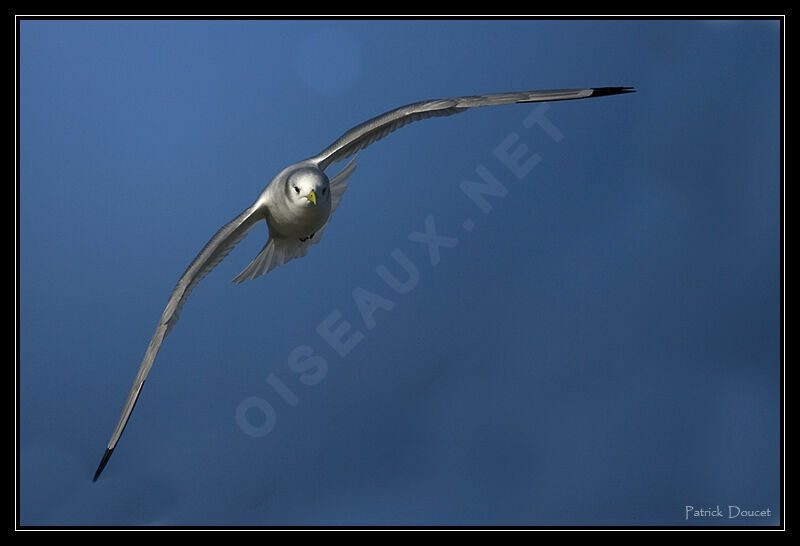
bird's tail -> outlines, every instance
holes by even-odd
[[[305,256],[311,243],[311,239],[304,241],[300,241],[296,239],[270,238],[258,254],[246,268],[233,279],[233,282],[238,283],[253,279],[267,273],[275,268],[284,264],[295,258]]]

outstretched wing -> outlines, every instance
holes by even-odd
[[[552,101],[577,99],[633,92],[632,87],[600,87],[602,88],[569,89],[515,92],[461,97],[424,101],[400,107],[373,118],[349,130],[331,145],[311,160],[317,163],[320,169],[324,170],[333,163],[346,158],[408,123],[432,117],[446,116],[462,112],[469,108],[517,103]]]
[[[204,277],[232,251],[235,246],[259,220],[263,219],[264,215],[259,206],[254,204],[220,229],[208,242],[184,272],[174,289],[169,299],[150,342],[105,452],[94,476],[95,481],[103,470],[126,426],[155,358],[164,338],[177,322],[183,306],[190,293],[200,280]]]

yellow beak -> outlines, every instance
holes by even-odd
[[[316,195],[314,190],[312,190],[306,197],[307,199],[315,205],[316,205]]]

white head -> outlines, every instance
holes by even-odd
[[[286,186],[284,190],[290,203],[296,207],[308,210],[308,212],[317,209],[314,214],[322,214],[326,216],[330,212],[331,204],[330,186],[328,177],[321,170],[311,167],[302,167],[291,172],[286,179]]]

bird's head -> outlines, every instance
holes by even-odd
[[[288,175],[285,191],[288,197],[289,201],[297,206],[306,207],[320,207],[324,209],[329,209],[331,202],[329,178],[321,170],[311,167],[301,167]]]

